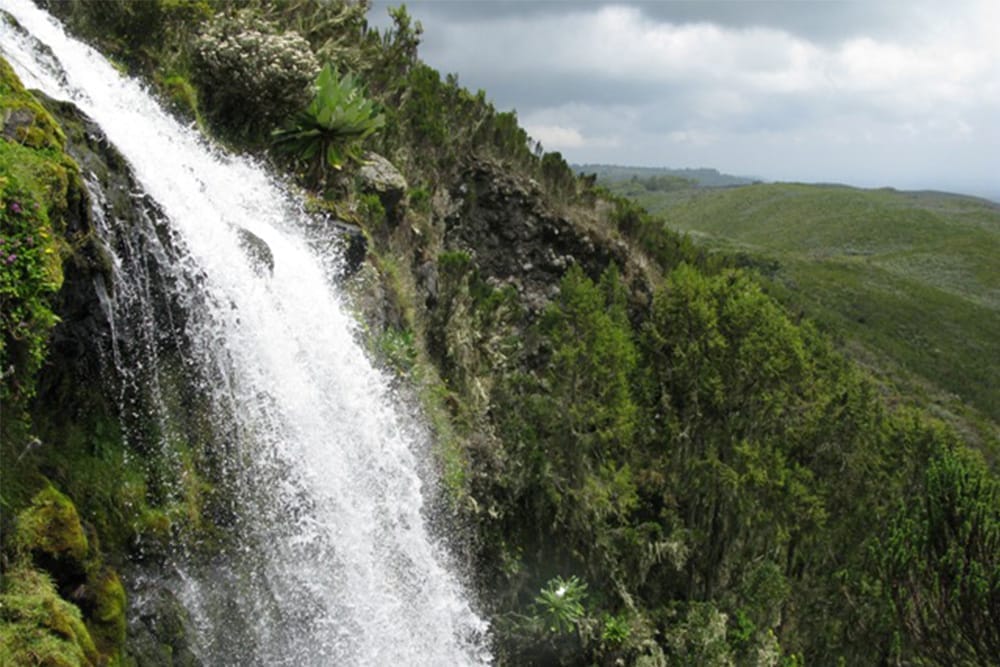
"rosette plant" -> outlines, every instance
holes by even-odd
[[[351,73],[339,76],[335,68],[327,64],[317,77],[314,97],[306,109],[296,115],[289,125],[274,132],[272,136],[275,147],[280,151],[290,154],[296,159],[309,164],[311,176],[325,180],[328,167],[339,170],[348,159],[360,159],[360,142],[384,126],[384,118],[373,101],[365,97],[362,87]]]

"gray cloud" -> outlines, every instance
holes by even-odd
[[[1000,132],[992,119],[1000,116],[1000,46],[991,31],[1000,23],[1000,5],[993,0],[969,0],[942,5],[928,2],[663,2],[438,2],[408,2],[409,11],[426,26],[420,56],[443,72],[457,72],[464,86],[485,89],[500,109],[516,108],[524,126],[547,146],[578,162],[714,167],[769,178],[835,181],[903,187],[939,187],[944,178],[971,191],[998,193],[1000,168]],[[376,3],[370,18],[385,26],[385,5]]]
[[[910,0],[904,12],[900,3],[857,0],[698,0],[654,0],[617,2],[605,0],[412,0],[405,5],[412,14],[431,20],[479,26],[492,21],[514,17],[523,19],[591,12],[606,6],[635,5],[650,21],[677,24],[706,23],[734,29],[771,28],[822,42],[837,41],[861,35],[885,35],[918,30],[924,24],[923,13],[914,10],[933,6],[926,0]],[[378,0],[374,5],[375,18],[380,21],[386,7],[400,4]]]

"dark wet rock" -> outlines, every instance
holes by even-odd
[[[129,621],[127,632],[128,657],[136,664],[145,667],[201,667],[201,663],[194,652],[189,615],[171,591],[155,581],[138,581],[132,583],[133,593],[128,615]]]
[[[368,250],[368,241],[363,231],[359,226],[340,220],[329,220],[326,225],[329,236],[343,260],[341,278],[347,278],[356,274],[361,267],[367,256]]]
[[[258,236],[247,230],[245,228],[239,227],[237,231],[240,246],[247,258],[250,262],[253,269],[260,275],[273,275],[274,267],[274,259],[272,250],[266,242]]]

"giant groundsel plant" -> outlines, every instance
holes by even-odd
[[[314,98],[306,109],[298,114],[288,126],[273,133],[273,139],[277,149],[292,155],[296,159],[309,164],[311,174],[325,180],[327,166],[339,170],[348,159],[359,159],[360,142],[384,126],[384,118],[372,101],[365,96],[362,88],[350,72],[340,77],[335,68],[327,64],[316,79]]]

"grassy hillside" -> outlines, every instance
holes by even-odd
[[[889,189],[865,190],[833,185],[763,184],[727,189],[691,189],[669,192],[641,190],[627,183],[610,183],[611,190],[630,197],[665,218],[670,227],[688,232],[701,243],[749,254],[771,279],[773,291],[842,338],[864,361],[888,373],[910,393],[924,394],[925,402],[953,403],[946,394],[954,394],[993,420],[1000,420],[1000,227],[1000,206],[985,200],[938,192],[902,192]]]

